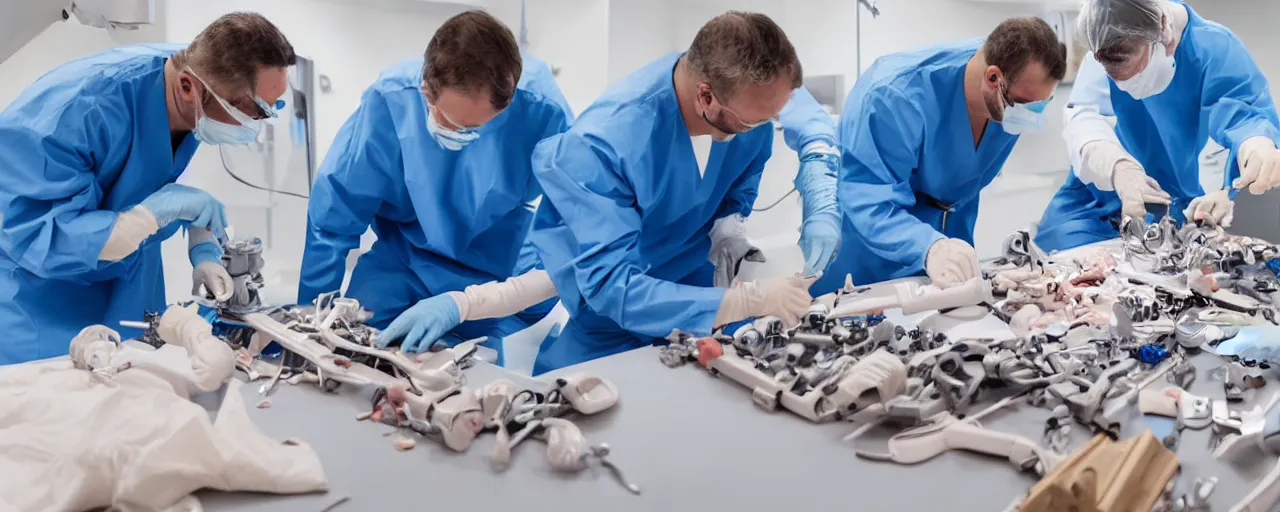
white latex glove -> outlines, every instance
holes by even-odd
[[[822,276],[820,271],[817,275],[809,277],[794,276],[781,278],[771,278],[748,282],[740,282],[726,291],[717,314],[715,325],[720,326],[736,321],[752,317],[777,316],[787,328],[798,325],[801,317],[807,312],[812,302],[809,287]]]
[[[1169,194],[1162,190],[1158,183],[1147,175],[1142,167],[1132,160],[1122,160],[1116,164],[1112,177],[1113,186],[1122,203],[1122,213],[1126,216],[1140,219],[1146,217],[1146,203],[1169,205],[1172,199]]]
[[[215,300],[222,302],[229,300],[233,295],[234,287],[232,278],[222,265],[209,261],[205,261],[198,264],[193,270],[193,283],[192,294],[200,297],[199,292],[202,285],[208,293],[214,296]]]
[[[930,248],[926,257],[925,269],[928,276],[937,287],[944,289],[958,285],[980,275],[980,270],[977,259],[976,250],[968,243],[962,240],[951,238],[943,238],[935,242]]]
[[[712,241],[712,245],[709,255],[709,259],[715,266],[714,286],[719,287],[729,287],[737,275],[742,261],[765,262],[765,258],[760,249],[752,244],[747,238],[744,218],[739,215],[732,215],[716,220],[709,235]]]
[[[1238,166],[1241,170],[1241,176],[1232,182],[1232,188],[1241,190],[1247,187],[1251,193],[1257,195],[1262,194],[1280,185],[1280,153],[1271,139],[1259,136],[1245,140],[1240,146],[1237,157]]]
[[[1184,212],[1185,217],[1190,220],[1202,220],[1209,224],[1226,228],[1231,226],[1233,220],[1234,204],[1229,195],[1229,191],[1224,189],[1208,193],[1200,197],[1193,199],[1188,207]]]

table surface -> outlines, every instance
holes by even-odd
[[[841,441],[855,427],[848,423],[815,425],[784,411],[766,412],[753,405],[749,391],[726,379],[717,379],[694,364],[670,370],[658,361],[658,349],[651,347],[609,357],[549,374],[546,378],[578,372],[603,376],[615,382],[622,396],[618,406],[593,417],[575,419],[591,443],[607,442],[613,449],[612,459],[643,492],[639,497],[629,494],[600,467],[577,474],[557,473],[547,465],[540,441],[526,442],[515,450],[510,467],[499,473],[488,464],[493,435],[481,436],[467,453],[453,453],[434,441],[420,438],[416,449],[398,453],[393,446],[392,427],[354,420],[357,414],[368,409],[369,389],[344,388],[331,395],[310,386],[280,386],[268,408],[249,411],[257,423],[270,437],[301,439],[316,448],[330,478],[330,493],[287,497],[205,491],[199,495],[209,511],[320,511],[346,495],[349,499],[332,510],[394,510],[445,504],[452,510],[782,510],[799,503],[811,510],[899,511],[904,510],[1001,511],[1037,481],[1035,475],[1019,472],[1004,459],[953,451],[912,467],[858,459],[853,444]],[[1184,475],[1179,480],[1179,493],[1197,477],[1217,476],[1221,481],[1210,500],[1215,511],[1229,508],[1275,463],[1272,455],[1227,464],[1212,459],[1208,448],[1209,430],[1184,432],[1178,452]],[[1018,404],[983,419],[987,428],[1023,435],[1039,443],[1048,411]],[[927,313],[905,320],[942,328],[953,337],[1004,335],[1008,328],[990,316],[975,320],[960,320]],[[1209,371],[1222,363],[1216,356],[1202,354],[1193,358],[1198,370],[1191,392],[1217,399],[1223,396],[1222,383],[1209,379]],[[469,384],[476,387],[499,378],[540,385],[496,367],[481,364],[467,371]],[[1151,426],[1162,436],[1173,420],[1143,418],[1134,407],[1121,435],[1132,436]],[[857,444],[879,452],[890,431],[868,433]],[[1090,437],[1083,427],[1075,426],[1073,448]],[[248,404],[257,404],[257,385],[244,386]],[[1278,385],[1272,384],[1258,391],[1269,395]],[[1169,385],[1161,379],[1152,386]]]

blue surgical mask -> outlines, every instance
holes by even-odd
[[[1006,106],[1001,126],[1008,133],[1012,135],[1019,135],[1026,132],[1040,130],[1047,126],[1044,110],[1053,97],[1032,103],[1022,104],[1016,103],[1010,106]]]
[[[446,150],[459,151],[479,137],[479,127],[458,129],[449,129],[440,125],[432,113],[432,107],[424,100],[428,131],[440,146]],[[450,119],[451,124],[458,125]]]
[[[226,112],[236,121],[238,125],[219,122],[206,116],[200,101],[196,102],[196,111],[197,117],[193,132],[198,141],[206,144],[221,145],[244,145],[255,141],[261,128],[262,122],[245,114],[215,93],[201,78],[188,68],[188,72],[199,81],[220,106]]]

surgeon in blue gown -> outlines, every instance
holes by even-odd
[[[775,315],[794,325],[812,302],[807,290],[814,279],[798,275],[716,286],[716,280],[728,279],[751,248],[740,220],[751,211],[765,162],[770,158],[773,134],[771,123],[801,84],[802,68],[783,31],[764,15],[731,11],[704,24],[687,52],[664,56],[610,87],[576,122],[568,132],[539,143],[534,156],[535,172],[545,192],[531,236],[571,318],[558,338],[543,343],[533,369],[539,373],[651,344],[677,330],[705,336],[718,326],[751,317]]]
[[[1165,0],[1087,0],[1081,8],[1080,27],[1094,56],[1086,56],[1066,110],[1064,132],[1073,169],[1043,215],[1035,242],[1044,250],[1061,250],[1117,237],[1121,217],[1143,218],[1149,210],[1158,215],[1169,214],[1179,221],[1189,219],[1230,227],[1236,191],[1246,189],[1258,195],[1280,184],[1280,156],[1276,149],[1280,128],[1268,83],[1239,39],[1223,26],[1203,19],[1185,3]],[[1223,188],[1204,193],[1200,178],[1198,155],[1209,138],[1231,151]],[[1114,130],[1106,119],[1114,116]]]
[[[844,221],[843,244],[835,261],[814,288],[815,295],[841,288],[847,274],[859,285],[925,273],[940,287],[954,286],[978,275],[977,255],[972,245],[981,192],[1000,172],[1021,133],[1044,127],[1043,110],[1065,72],[1065,48],[1044,20],[1028,17],[1005,20],[987,38],[880,57],[859,79],[849,95],[840,124],[841,147],[844,152],[838,198]]]
[[[231,280],[219,263],[225,222],[222,204],[206,192],[176,183],[199,144],[244,144],[256,139],[262,119],[273,116],[274,105],[288,88],[287,67],[295,63],[294,51],[286,39],[267,19],[252,13],[236,13],[219,18],[187,45],[123,46],[69,62],[40,77],[0,114],[0,297],[0,365],[65,355],[71,338],[87,325],[106,324],[128,338],[140,333],[119,327],[120,320],[141,320],[145,312],[162,310],[166,302],[159,244],[182,227],[190,228],[189,250],[195,284],[224,299],[231,293]]]
[[[519,257],[533,218],[532,202],[543,193],[529,166],[535,143],[568,129],[572,115],[546,64],[527,56],[522,59],[512,33],[493,16],[473,10],[451,18],[434,35],[423,57],[402,62],[387,70],[365,92],[360,107],[341,128],[313,185],[298,301],[304,304],[341,287],[348,252],[358,247],[360,237],[371,225],[377,239],[370,251],[360,256],[345,293],[373,311],[372,326],[385,329],[377,338],[378,345],[398,344],[408,352],[424,351],[438,340],[448,343],[489,335],[491,347],[501,351],[500,339],[539,320],[553,304],[554,289],[527,247],[524,258]],[[489,292],[504,282],[512,290]],[[545,302],[542,306],[516,315],[526,307]]]

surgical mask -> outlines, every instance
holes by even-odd
[[[479,128],[448,129],[439,124],[432,112],[432,106],[424,100],[424,104],[426,108],[427,126],[428,131],[442,148],[452,151],[459,151],[479,137]],[[459,126],[449,119],[445,118],[452,124]]]
[[[1006,106],[1001,126],[1008,133],[1012,135],[1019,135],[1026,132],[1040,130],[1046,126],[1046,121],[1044,110],[1053,97],[1047,99],[1031,103]]]
[[[187,71],[203,85],[205,89],[225,111],[239,124],[235,125],[217,121],[208,117],[203,111],[202,102],[197,101],[196,105],[197,117],[193,133],[201,143],[217,145],[225,144],[234,145],[242,145],[250,143],[256,140],[263,121],[251,117],[245,114],[215,93],[205,81],[188,68]],[[255,102],[262,106],[262,100],[255,98]]]
[[[1176,70],[1176,63],[1173,57],[1168,55],[1166,46],[1162,43],[1157,43],[1152,45],[1148,64],[1144,69],[1129,79],[1115,82],[1118,88],[1136,99],[1141,100],[1161,93],[1168,88],[1174,77]]]

